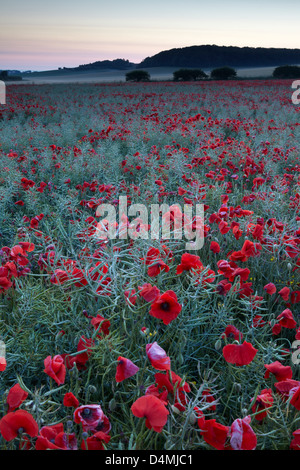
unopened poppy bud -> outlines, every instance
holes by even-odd
[[[276,319],[272,319],[269,323],[271,327],[272,329],[276,323]]]
[[[176,406],[172,405],[171,408],[175,415],[176,414],[180,414],[180,412],[178,408]]]
[[[242,391],[241,390],[241,384],[239,383],[234,383],[233,386],[234,390],[238,392]]]
[[[85,440],[88,438],[88,433],[87,432],[83,432],[82,435],[82,439]]]
[[[109,409],[110,411],[114,411],[116,408],[116,401],[114,398],[110,400],[109,405]]]
[[[242,408],[242,414],[243,416],[247,416],[249,412],[248,410],[244,408],[243,410]]]
[[[190,416],[190,419],[189,420],[191,425],[195,425],[197,421],[197,418],[193,412]]]
[[[219,338],[215,343],[215,349],[218,350],[221,348],[222,344],[221,340]]]
[[[66,424],[68,429],[68,430],[72,430],[73,426],[73,422],[70,420],[68,420]]]
[[[291,263],[289,263],[287,264],[287,268],[290,272],[292,270],[292,266]]]
[[[92,395],[93,394],[97,392],[97,388],[93,385],[90,385],[89,387],[89,391]]]

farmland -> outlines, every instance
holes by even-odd
[[[6,349],[0,362],[0,446],[1,450],[26,449],[193,450],[216,449],[279,450],[300,449],[300,364],[294,349],[300,344],[300,130],[299,107],[292,104],[291,80],[237,80],[224,82],[175,83],[171,82],[78,84],[7,85],[7,104],[0,106],[0,339]],[[153,238],[145,220],[133,225],[137,215],[115,221],[118,231],[131,228],[132,237],[107,237],[108,224],[95,214],[102,203],[118,209],[120,198],[126,196],[128,204],[153,205],[204,205],[203,247],[188,251],[185,237]]]

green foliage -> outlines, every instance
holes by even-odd
[[[275,68],[272,74],[274,78],[281,79],[300,79],[300,68],[299,66],[291,65],[287,65],[283,66],[280,66]]]
[[[126,81],[141,82],[146,82],[150,80],[150,75],[147,71],[141,70],[134,70],[126,73]]]
[[[222,68],[217,68],[212,70],[210,75],[212,79],[221,80],[223,80],[232,79],[236,77],[236,72],[233,68],[229,67],[220,67]]]
[[[173,72],[173,77],[174,81],[195,81],[203,79],[208,78],[207,74],[203,71],[200,69],[180,69],[178,70]]]

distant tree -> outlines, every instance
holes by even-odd
[[[296,78],[300,79],[300,66],[286,65],[284,66],[280,66],[274,69],[273,73],[273,77],[276,78],[281,79],[287,78],[296,79]]]
[[[0,80],[7,80],[8,78],[8,71],[6,70],[4,70],[0,72]]]
[[[200,69],[180,69],[174,72],[173,73],[173,80],[176,81],[180,81],[178,80],[185,81],[193,81],[200,80],[206,78],[208,78],[207,74]]]
[[[126,81],[131,81],[140,82],[149,81],[150,79],[150,75],[147,71],[141,70],[132,70],[134,71],[127,72],[126,75]]]
[[[229,67],[220,67],[222,68],[217,68],[212,70],[210,75],[212,79],[223,80],[231,79],[236,77],[236,72],[233,68]]]

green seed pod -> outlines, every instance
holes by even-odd
[[[112,398],[109,403],[109,405],[108,405],[110,410],[113,411],[115,410],[117,406],[116,401],[114,398]]]

